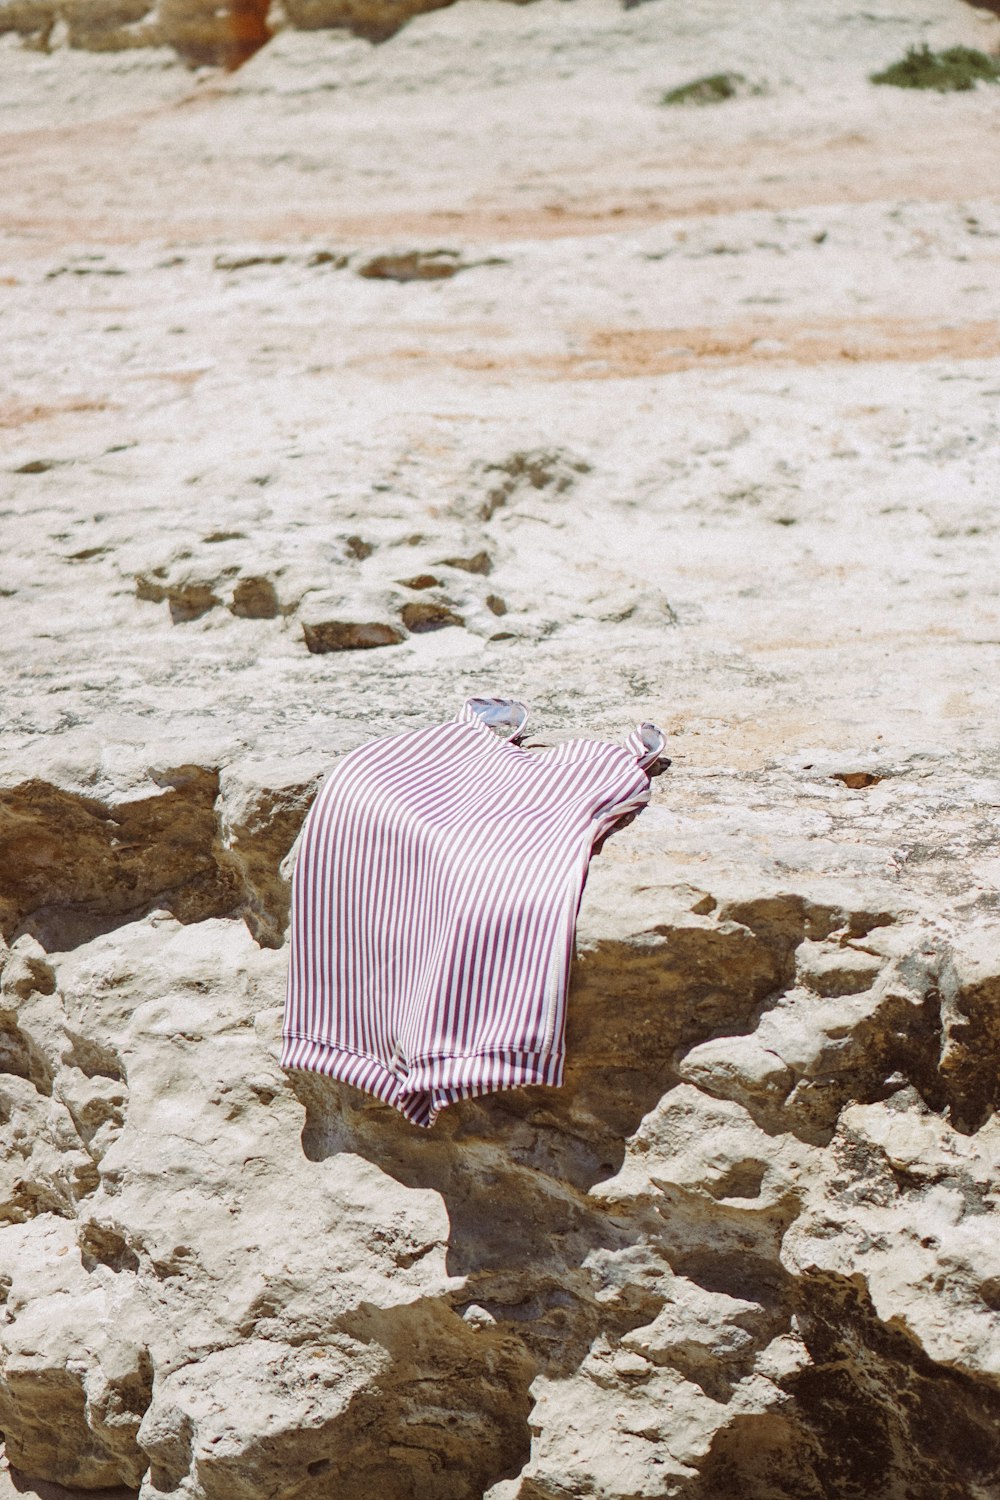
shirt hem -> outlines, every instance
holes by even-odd
[[[280,1062],[283,1069],[313,1071],[367,1091],[403,1113],[413,1124],[431,1126],[441,1110],[460,1099],[512,1088],[535,1085],[559,1087],[563,1082],[564,1053],[496,1048],[461,1054],[430,1054],[405,1062],[401,1059],[393,1066],[373,1055],[338,1046],[305,1034],[285,1032]]]

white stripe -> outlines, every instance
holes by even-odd
[[[587,740],[568,741],[543,754],[516,745],[527,711],[511,699],[472,699],[446,724],[375,740],[338,760],[307,818],[293,881],[290,956],[282,1065],[318,1071],[374,1094],[424,1127],[449,1103],[501,1088],[562,1081],[566,998],[576,916],[592,845],[613,823],[649,799],[648,768],[663,750],[664,736],[654,725],[642,724],[622,746]],[[513,733],[505,741],[490,726]]]

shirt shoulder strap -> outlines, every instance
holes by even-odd
[[[649,721],[645,721],[630,733],[624,743],[627,750],[634,755],[640,767],[648,770],[661,756],[666,744],[666,736],[658,726]]]
[[[528,718],[528,710],[520,700],[497,697],[478,696],[467,699],[457,716],[459,720],[481,724],[494,732],[502,739],[517,741],[522,737]]]

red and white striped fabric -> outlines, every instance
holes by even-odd
[[[537,752],[517,745],[528,714],[516,700],[473,697],[450,722],[374,740],[336,763],[307,817],[293,881],[290,963],[281,1065],[321,1072],[378,1096],[419,1126],[430,1126],[442,1108],[461,1098],[525,1084],[560,1085],[563,1076],[566,994],[578,906],[593,844],[621,818],[649,801],[648,769],[663,751],[664,735],[654,724],[643,724],[621,745],[577,738]]]

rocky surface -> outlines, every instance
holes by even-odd
[[[953,0],[885,0],[856,13],[813,0],[757,6],[462,1],[373,48],[305,8],[236,74],[190,73],[163,47],[94,57],[54,43],[113,25],[142,40],[145,11],[64,9],[47,53],[9,36],[0,51],[3,153],[0,617],[6,646],[0,751],[0,1494],[203,1500],[734,1500],[990,1500],[1000,1493],[1000,1260],[997,1193],[1000,1036],[1000,771],[991,719],[1000,624],[996,575],[1000,89],[931,98],[871,87],[866,75],[918,42],[998,46],[1000,20]],[[566,1086],[466,1102],[425,1134],[353,1090],[277,1067],[291,860],[301,820],[332,761],[371,736],[442,719],[468,694],[503,690],[532,704],[532,745],[659,720],[673,757],[647,809],[594,858],[580,916]],[[720,106],[664,108],[662,93],[724,66],[749,85]]]

